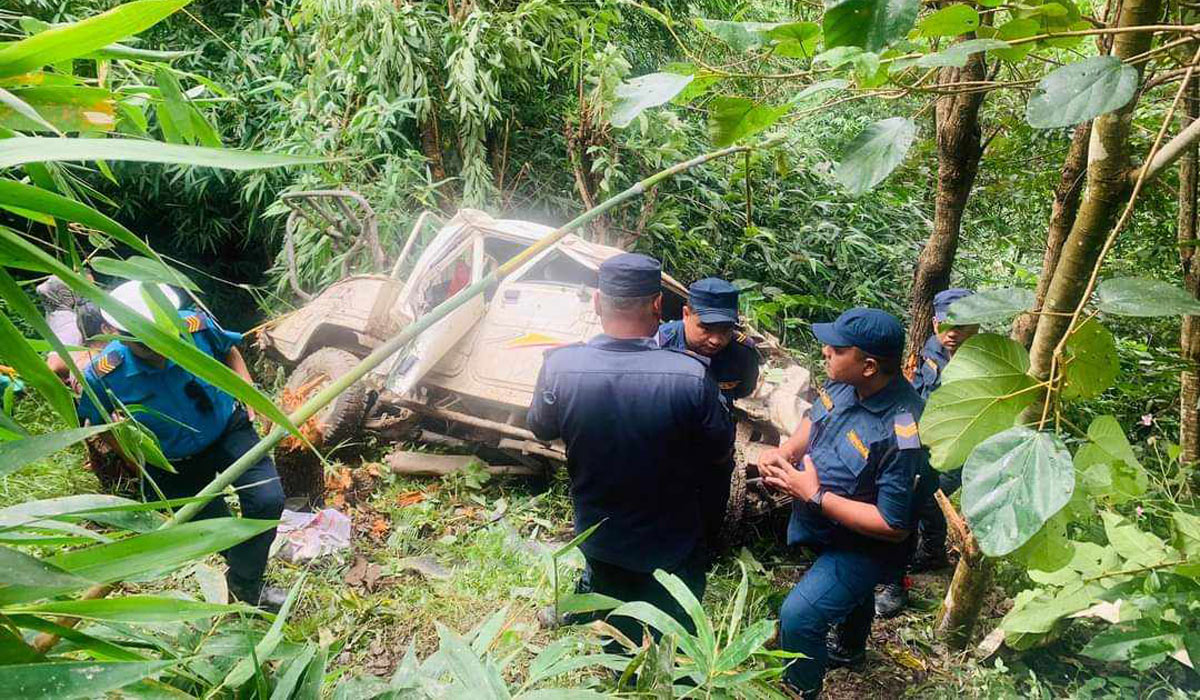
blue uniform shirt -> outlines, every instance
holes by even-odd
[[[821,485],[832,493],[861,502],[875,504],[889,527],[911,531],[915,502],[914,484],[921,475],[916,491],[920,492],[933,481],[925,450],[921,446],[917,425],[924,403],[907,381],[898,375],[884,389],[861,401],[850,384],[826,382],[811,411],[812,430],[808,452],[817,468]],[[902,545],[875,540],[848,530],[822,515],[812,513],[804,503],[795,503],[788,528],[788,543],[814,546],[905,551]]]
[[[930,336],[920,353],[920,363],[917,367],[912,380],[912,385],[923,400],[928,400],[930,394],[940,386],[942,372],[951,359],[949,350],[942,345],[936,334]]]
[[[121,341],[111,341],[84,371],[85,378],[104,404],[102,411],[85,394],[79,399],[78,412],[81,422],[87,420],[95,424],[107,422],[107,417],[114,409],[109,393],[131,410],[133,417],[155,435],[165,456],[172,461],[189,457],[208,447],[222,435],[235,408],[233,397],[186,370],[168,358],[162,368],[140,359]],[[193,311],[180,311],[197,348],[223,362],[230,349],[241,341],[241,334],[223,330],[205,314]]]
[[[602,334],[585,343],[560,347],[546,353],[527,418],[528,427],[542,440],[562,439],[566,445],[576,533],[605,521],[580,547],[588,557],[633,571],[646,572],[678,565],[701,544],[706,531],[723,520],[732,461],[719,461],[730,453],[734,437],[732,421],[702,358],[685,352],[660,348],[654,338],[618,339]]]
[[[735,338],[718,354],[710,358],[710,371],[725,397],[731,401],[752,394],[757,385],[759,368],[759,358],[756,351],[735,334]],[[678,320],[662,324],[657,333],[658,342],[662,347],[686,350],[686,338],[683,320]]]

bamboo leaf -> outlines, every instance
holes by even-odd
[[[1120,59],[1113,56],[1095,56],[1056,69],[1041,80],[1027,105],[1026,120],[1033,128],[1043,129],[1073,126],[1122,107],[1132,99],[1138,87],[1138,74],[1136,68],[1124,64]]]
[[[26,129],[28,124],[33,124],[35,129],[42,129],[56,133],[61,134],[58,128],[41,116],[35,108],[9,91],[0,86],[0,125],[13,129],[23,128],[11,125],[14,118],[19,118]],[[6,119],[6,114],[10,116]]]
[[[63,62],[102,48],[122,38],[136,34],[152,26],[188,3],[191,0],[136,0],[80,21],[51,28],[0,49],[0,77],[28,72],[46,65]]]
[[[1067,504],[1075,488],[1075,473],[1070,454],[1058,436],[1017,426],[984,440],[972,451],[963,468],[963,513],[985,554],[994,557],[1003,556],[1015,550],[1036,534],[1048,520]]]
[[[70,86],[35,86],[26,88],[14,89],[11,95],[24,105],[36,111],[33,119],[27,111],[19,109],[14,104],[0,105],[0,126],[20,131],[93,132],[109,132],[115,127],[115,102],[113,94],[102,88]],[[0,93],[0,103],[5,102]]]
[[[19,551],[5,547],[0,547],[0,587],[15,585],[34,587],[86,587],[92,583],[73,575],[51,564]]]
[[[194,601],[177,598],[140,595],[129,595],[120,597],[83,600],[53,601],[31,606],[12,606],[4,609],[3,614],[53,615],[123,623],[162,623],[206,619],[225,614],[240,613],[257,614],[259,610],[244,604],[227,605]]]
[[[44,397],[63,422],[74,427],[78,425],[73,396],[66,385],[52,372],[38,353],[33,350],[20,331],[4,312],[0,315],[0,359],[15,370],[22,379]],[[17,462],[13,452],[12,462],[0,459],[0,474],[8,473],[40,457],[31,457],[26,461]],[[0,452],[15,443],[7,442],[0,445]],[[26,443],[25,449],[29,449],[38,443]]]
[[[102,697],[106,692],[120,688],[150,676],[175,664],[177,659],[162,661],[124,662],[68,661],[0,666],[0,686],[13,697],[25,700],[67,700],[75,698],[91,698]]]
[[[80,441],[109,429],[111,425],[106,425],[84,427],[37,435],[21,439],[0,443],[0,476],[14,472],[28,465],[45,458]]]
[[[81,494],[77,495],[31,501],[0,509],[0,525],[16,522],[23,525],[44,523],[47,519],[64,520],[73,519],[86,520],[137,532],[150,532],[163,524],[163,517],[150,508],[154,505],[106,494]]]
[[[302,575],[289,591],[288,595],[267,632],[258,643],[252,656],[241,659],[233,668],[220,684],[221,687],[238,688],[252,677],[257,669],[252,659],[258,659],[260,663],[268,658],[274,651],[283,637],[284,624],[289,613],[305,583],[306,575]]]
[[[91,266],[95,271],[105,275],[127,279],[161,283],[183,287],[197,293],[201,291],[199,287],[185,275],[167,264],[141,256],[132,256],[122,260],[105,257],[96,257],[91,259]]]
[[[306,670],[318,651],[317,645],[308,642],[298,656],[290,662],[287,669],[280,677],[271,695],[269,700],[288,700],[299,684]]]
[[[89,139],[83,138],[14,137],[0,140],[0,168],[39,162],[73,162],[103,160],[110,161],[133,161],[211,167],[238,171],[319,163],[330,159],[265,153],[227,149],[218,149],[121,138]]]
[[[121,224],[90,207],[75,200],[44,189],[12,180],[0,179],[0,205],[16,206],[70,221],[104,232],[120,242],[148,256],[156,255],[148,245]]]
[[[31,615],[10,615],[9,620],[17,627],[56,635],[80,649],[90,652],[94,658],[104,661],[144,661],[146,657],[108,641],[84,633],[75,628],[62,625]]]

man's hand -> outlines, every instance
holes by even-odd
[[[820,486],[819,477],[817,470],[810,456],[805,455],[803,459],[804,470],[797,470],[785,461],[785,466],[779,466],[776,461],[767,459],[767,454],[760,458],[759,469],[767,485],[773,488],[787,493],[797,500],[802,501],[807,501],[815,494]]]
[[[771,468],[788,469],[792,469],[792,464],[790,460],[785,454],[782,448],[774,448],[762,451],[759,455],[758,464],[759,470],[764,476],[767,469]]]

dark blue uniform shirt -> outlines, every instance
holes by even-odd
[[[920,363],[916,369],[911,383],[923,400],[927,400],[930,394],[940,386],[942,372],[951,359],[950,352],[939,340],[936,334],[930,336],[920,353]]]
[[[706,529],[723,519],[732,462],[728,460],[734,437],[732,421],[702,358],[684,352],[660,348],[654,338],[617,339],[601,334],[585,344],[570,345],[546,352],[527,418],[529,428],[542,440],[561,439],[565,442],[577,533],[605,521],[581,547],[586,556],[633,571],[646,572],[676,566],[701,545]]]
[[[718,354],[710,358],[710,371],[725,397],[730,401],[750,395],[757,386],[759,367],[758,353],[744,341],[736,337]],[[659,344],[663,347],[687,350],[684,323],[681,319],[663,324],[659,328],[657,336]]]
[[[808,452],[817,468],[821,485],[832,493],[858,501],[875,504],[888,525],[895,529],[911,530],[917,477],[922,476],[916,490],[933,482],[925,450],[921,446],[916,424],[925,404],[903,376],[897,376],[884,389],[861,401],[851,385],[835,382],[825,383],[810,413],[812,428]],[[903,545],[883,542],[852,532],[822,515],[812,513],[805,504],[795,503],[789,525],[787,542],[811,546],[904,551]]]
[[[136,420],[156,436],[165,457],[172,461],[192,456],[214,443],[223,433],[235,409],[235,401],[233,397],[191,373],[168,358],[161,368],[139,358],[122,342],[113,340],[85,369],[85,378],[104,404],[101,410],[84,394],[77,405],[80,421],[89,420],[94,424],[108,422],[107,416],[115,409],[109,393],[128,408]],[[207,315],[193,311],[179,311],[197,348],[223,363],[231,347],[241,342],[241,334],[222,330]]]

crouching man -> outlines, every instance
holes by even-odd
[[[896,318],[880,310],[860,308],[845,312],[833,323],[813,325],[814,334],[822,344],[828,378],[810,415],[780,448],[763,453],[758,466],[768,486],[787,492],[795,499],[788,529],[788,544],[809,546],[818,556],[787,597],[780,612],[782,648],[806,655],[790,665],[784,683],[807,699],[818,696],[827,667],[855,664],[862,659],[874,614],[873,587],[904,567],[913,516],[914,493],[933,482],[916,424],[924,404],[900,371],[905,332]],[[827,644],[828,629],[839,622],[834,642]]]

